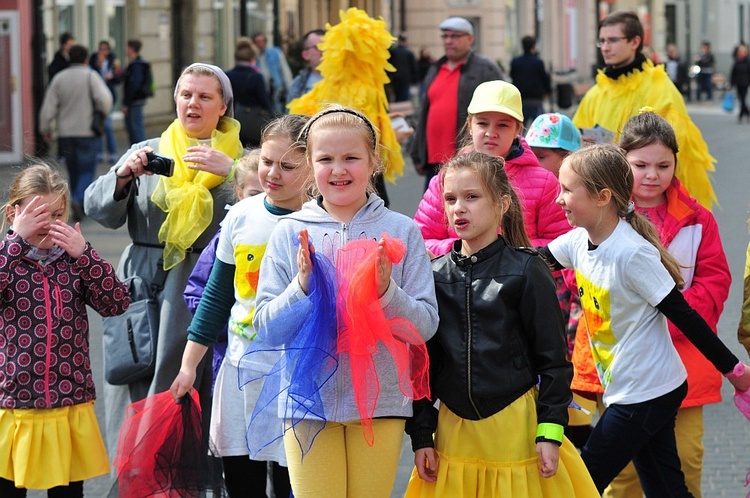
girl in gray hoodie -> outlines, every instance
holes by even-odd
[[[371,122],[359,112],[335,105],[319,113],[309,121],[300,138],[307,148],[307,158],[313,169],[317,197],[279,222],[268,243],[261,270],[253,324],[264,344],[285,348],[277,382],[267,378],[264,385],[269,401],[278,396],[278,415],[284,419],[284,440],[294,496],[390,496],[397,469],[405,419],[412,415],[412,401],[429,393],[425,343],[436,331],[438,316],[430,263],[419,229],[411,219],[387,209],[373,190],[373,177],[379,171],[378,134]]]

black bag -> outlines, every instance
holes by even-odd
[[[159,323],[159,308],[156,296],[163,288],[167,272],[163,270],[163,263],[160,259],[157,268],[157,273],[150,289],[140,276],[133,276],[124,281],[130,290],[131,304],[123,315],[103,318],[104,374],[107,383],[114,385],[126,385],[138,380],[152,376],[154,372]]]
[[[144,100],[154,96],[155,92],[155,83],[152,70],[150,63],[144,60],[140,60],[130,64],[140,64],[143,66],[142,79],[139,87],[134,91],[133,98],[135,100]]]
[[[142,64],[144,64],[144,78],[138,93],[143,98],[149,98],[154,96],[155,92],[154,88],[155,84],[151,67],[150,63],[142,60]]]
[[[92,92],[90,77],[89,80],[89,92],[92,106],[93,115],[90,130],[97,136],[102,136],[105,132],[105,122],[107,118],[107,115],[97,109],[96,102],[93,96],[93,90]]]
[[[273,113],[264,108],[256,106],[247,106],[240,104],[235,104],[235,119],[241,123],[240,140],[244,146],[255,147],[259,146],[262,132],[266,125],[274,119]]]
[[[103,113],[101,111],[95,110],[93,114],[93,117],[91,125],[91,131],[97,136],[102,136],[105,132],[105,123],[107,116]]]

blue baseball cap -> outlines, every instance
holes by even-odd
[[[538,116],[532,123],[525,137],[529,146],[543,148],[557,148],[572,152],[581,148],[581,139],[579,131],[568,117],[559,113],[549,113]]]

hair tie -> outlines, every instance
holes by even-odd
[[[640,108],[638,112],[639,116],[640,115],[647,113],[656,113],[656,109],[653,107],[649,106],[645,106],[641,108]]]
[[[629,201],[626,208],[624,212],[621,216],[623,218],[627,221],[629,222],[633,218],[635,211],[635,205],[633,201]]]

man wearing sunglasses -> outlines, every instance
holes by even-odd
[[[486,81],[501,79],[500,70],[494,62],[473,52],[474,32],[473,26],[467,19],[460,17],[449,17],[439,24],[445,55],[430,67],[425,77],[426,92],[412,144],[411,155],[415,168],[419,174],[426,176],[425,189],[441,164],[455,155],[459,145],[459,135],[467,119],[467,109],[474,91],[478,85]]]
[[[700,132],[689,116],[681,93],[668,76],[663,65],[656,65],[642,54],[644,30],[640,20],[634,12],[614,12],[603,19],[599,25],[599,35],[596,43],[604,59],[605,67],[598,72],[595,85],[584,95],[573,118],[574,124],[581,129],[583,140],[591,142],[592,128],[601,127],[612,132],[615,144],[625,123],[644,107],[650,107],[669,122],[675,130],[679,148],[676,175],[689,191],[701,204],[710,209],[717,200],[708,173],[714,170],[715,159],[711,156]]]

